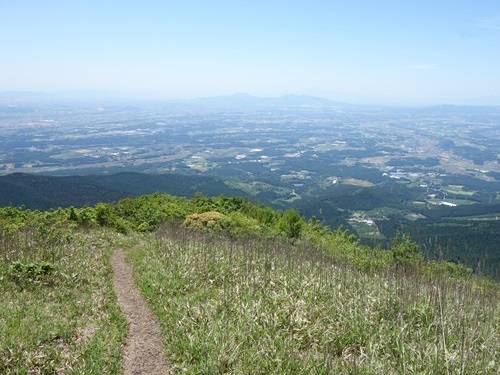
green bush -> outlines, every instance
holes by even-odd
[[[459,277],[464,278],[470,276],[472,273],[472,269],[469,268],[462,264],[453,263],[448,261],[431,261],[426,264],[426,274],[434,276],[444,274],[455,277]]]
[[[398,233],[394,239],[391,251],[393,257],[393,261],[396,268],[407,270],[418,267],[422,262],[423,257],[421,253],[418,245],[410,240],[409,236],[404,234]]]
[[[230,226],[230,222],[227,216],[215,211],[208,211],[210,212],[199,213],[195,213],[187,216],[183,224],[185,227],[194,229],[219,230],[227,230]]]
[[[286,236],[291,239],[296,239],[300,237],[302,230],[305,225],[305,223],[303,219],[300,215],[296,209],[290,209],[284,213],[282,217],[279,221],[278,226],[279,231]]]

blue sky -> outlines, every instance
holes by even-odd
[[[0,0],[0,91],[36,91],[105,90],[141,93],[169,98],[181,98],[246,92],[251,94],[273,96],[289,93],[307,93],[339,100],[405,104],[500,104],[500,1],[424,0],[417,1],[295,0],[247,0],[111,1]]]

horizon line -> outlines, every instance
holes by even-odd
[[[411,107],[425,107],[446,106],[469,107],[500,107],[500,98],[494,97],[488,100],[480,98],[449,99],[440,101],[434,100],[425,101],[422,99],[401,99],[369,97],[347,93],[338,93],[334,99],[331,95],[324,96],[306,93],[302,93],[290,92],[276,95],[257,95],[242,91],[236,91],[230,94],[180,95],[176,98],[171,94],[148,91],[138,91],[103,89],[72,89],[70,90],[6,90],[0,91],[0,99],[10,99],[5,96],[28,96],[30,95],[56,98],[60,100],[80,100],[84,101],[93,100],[109,100],[114,101],[121,100],[142,101],[149,100],[171,102],[188,102],[203,99],[242,97],[257,99],[278,99],[287,97],[302,97],[313,98],[332,102],[332,103],[357,106]],[[351,97],[359,96],[359,99],[351,100],[346,98],[342,100],[342,96]],[[42,98],[28,98],[31,99],[44,99]],[[11,99],[24,99],[19,97]],[[480,103],[481,99],[486,102]]]

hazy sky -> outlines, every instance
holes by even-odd
[[[500,104],[500,0],[460,0],[373,0],[301,0],[233,0],[123,1],[101,0],[0,0],[0,91],[109,90],[155,94],[170,98],[228,94],[236,92],[273,96],[288,93],[308,93],[331,98],[401,103],[429,104],[444,103]]]

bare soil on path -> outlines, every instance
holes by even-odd
[[[146,301],[135,284],[133,278],[133,272],[132,265],[126,262],[125,257],[125,252],[122,250],[115,250],[111,262],[113,267],[114,273],[113,281],[119,304],[123,312],[126,316],[128,325],[128,334],[125,346],[124,361],[125,375],[162,375],[170,373],[169,368],[164,353],[163,339],[159,325],[154,315],[147,305]]]

